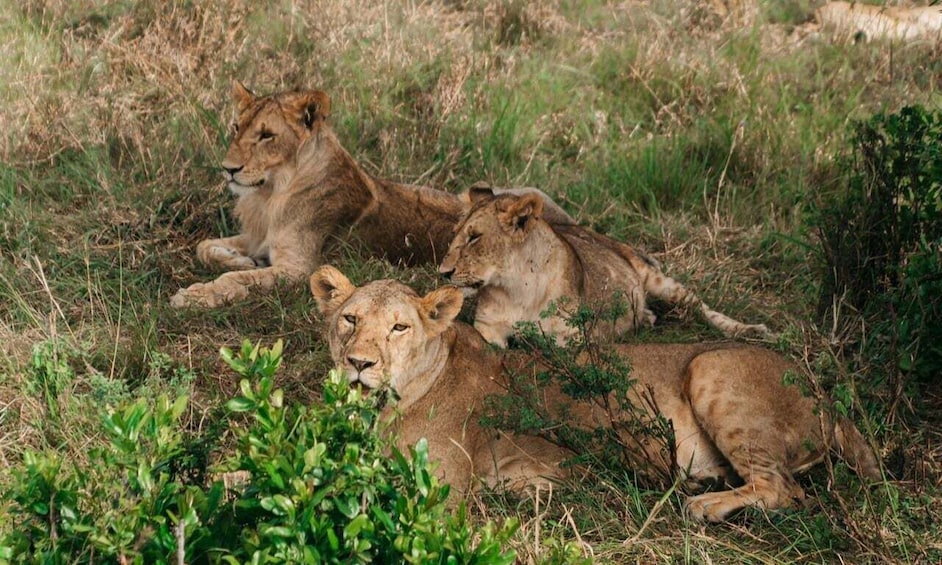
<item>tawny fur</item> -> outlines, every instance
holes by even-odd
[[[463,493],[471,489],[476,478],[492,485],[507,481],[516,487],[564,476],[558,464],[572,454],[544,440],[480,430],[477,420],[484,397],[501,392],[501,358],[470,326],[452,323],[461,308],[463,296],[455,287],[444,287],[421,297],[408,287],[394,281],[378,281],[356,289],[344,275],[332,267],[324,265],[310,279],[311,290],[327,322],[327,339],[334,362],[345,370],[350,380],[372,389],[389,386],[401,397],[395,406],[387,406],[382,413],[385,421],[394,411],[400,414],[396,431],[403,449],[424,437],[428,440],[430,452],[439,463],[438,476]]]
[[[541,438],[500,433],[479,427],[480,410],[487,395],[505,393],[507,382],[503,368],[514,354],[488,349],[478,332],[454,319],[461,307],[462,293],[453,287],[443,287],[423,297],[397,281],[376,281],[357,288],[335,268],[325,265],[311,276],[311,290],[325,318],[332,357],[352,381],[370,388],[390,387],[401,399],[386,411],[398,410],[400,441],[403,447],[424,437],[429,441],[431,457],[441,463],[437,474],[462,492],[480,484],[505,484],[516,489],[567,475],[558,463],[573,454]],[[667,453],[647,455],[646,461],[661,461],[665,472],[676,470],[684,481],[742,486],[691,497],[686,506],[696,520],[721,521],[740,508],[754,505],[769,510],[786,507],[804,495],[792,476],[820,461],[832,445],[863,478],[878,480],[881,474],[873,452],[849,420],[829,421],[825,410],[793,386],[783,386],[784,373],[799,369],[773,351],[734,343],[681,345],[657,344],[618,346],[618,351],[631,364],[635,390],[648,390],[660,415],[671,422],[677,446],[673,461]],[[593,405],[578,403],[547,388],[546,399],[548,407],[566,403],[573,417],[587,426],[608,426],[608,418]]]
[[[922,39],[936,41],[942,40],[942,6],[912,7],[911,8],[870,5],[859,2],[833,1],[826,4],[816,10],[815,17],[819,26],[830,32],[839,39],[845,41],[862,39],[868,41],[872,39],[909,40]]]
[[[223,163],[230,190],[238,197],[234,213],[242,229],[237,236],[202,241],[197,247],[197,257],[205,264],[229,271],[209,283],[197,283],[178,291],[171,299],[171,305],[214,307],[246,297],[253,288],[271,288],[278,280],[301,281],[323,262],[324,247],[334,239],[358,241],[371,256],[384,257],[395,263],[414,264],[437,262],[447,248],[463,209],[459,196],[432,188],[394,183],[369,176],[343,148],[327,122],[330,110],[330,97],[321,91],[284,92],[258,98],[236,81],[231,94],[236,108],[235,133]],[[572,222],[570,216],[549,201],[547,206],[557,221]]]
[[[708,323],[729,336],[768,333],[765,325],[747,325],[711,309],[691,291],[662,272],[656,263],[630,246],[580,226],[572,225],[551,225],[542,216],[542,201],[527,195],[496,195],[486,190],[472,191],[473,202],[467,215],[459,224],[448,252],[440,266],[440,272],[458,286],[478,289],[474,325],[489,342],[505,347],[516,323],[524,321],[537,323],[543,331],[557,336],[560,341],[566,341],[576,331],[567,324],[564,315],[542,315],[553,303],[588,304],[611,303],[617,292],[627,299],[629,312],[614,324],[598,325],[595,332],[609,338],[623,334],[643,324],[653,324],[655,317],[645,302],[648,294],[676,305],[684,305],[698,309]]]

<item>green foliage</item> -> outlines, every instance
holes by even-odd
[[[594,561],[590,558],[586,557],[581,547],[577,543],[569,541],[565,541],[556,536],[544,538],[540,542],[541,554],[538,563],[542,565],[590,565]]]
[[[28,369],[27,392],[38,395],[43,399],[47,417],[54,423],[58,423],[60,418],[59,399],[60,394],[71,385],[75,375],[69,364],[70,353],[65,350],[60,351],[61,342],[49,340],[34,345],[31,355]]]
[[[14,563],[116,561],[123,559],[133,563],[165,563],[175,551],[178,536],[187,537],[195,546],[209,534],[198,517],[210,515],[218,509],[223,494],[219,483],[207,489],[185,483],[185,435],[178,424],[187,406],[187,396],[182,396],[171,402],[165,395],[151,402],[142,398],[118,410],[110,411],[101,426],[108,439],[104,446],[93,448],[86,463],[67,462],[54,452],[27,452],[20,467],[14,469],[14,488],[5,496],[12,504],[11,512],[15,517],[15,528],[3,537],[0,548]]]
[[[17,563],[90,563],[97,562],[166,563],[176,560],[239,563],[460,563],[507,564],[514,560],[515,552],[502,549],[517,527],[513,519],[500,526],[488,523],[479,528],[470,523],[463,504],[452,513],[447,506],[449,486],[438,484],[424,439],[402,455],[382,433],[379,415],[380,395],[364,396],[338,371],[333,371],[325,385],[322,405],[285,407],[282,390],[274,388],[274,376],[281,363],[281,341],[270,349],[245,343],[237,354],[223,348],[221,356],[242,378],[240,395],[227,402],[229,413],[248,415],[249,425],[236,431],[237,452],[222,457],[221,469],[239,473],[241,484],[227,494],[222,479],[206,485],[190,451],[207,439],[188,435],[182,418],[187,409],[188,397],[140,399],[108,412],[101,427],[108,441],[92,450],[86,462],[67,462],[54,452],[27,452],[16,473],[14,487],[5,497],[13,517],[11,530],[0,536],[0,558]],[[66,372],[46,355],[35,362],[49,383]]]
[[[427,442],[421,441],[405,456],[378,432],[381,395],[363,396],[359,389],[351,389],[342,371],[333,370],[323,388],[324,402],[309,409],[302,407],[284,408],[281,390],[272,390],[272,376],[279,363],[280,341],[271,352],[245,344],[238,358],[224,350],[223,356],[237,372],[248,378],[241,381],[242,395],[229,401],[230,411],[251,413],[255,424],[239,434],[240,451],[228,464],[231,470],[248,472],[251,479],[235,503],[235,520],[244,526],[240,534],[243,549],[253,562],[364,563],[446,563],[510,563],[514,554],[501,551],[501,545],[516,528],[511,522],[499,529],[489,524],[473,534],[462,505],[454,515],[446,511],[448,485],[439,485],[430,463]]]
[[[818,290],[808,274],[816,262],[806,246],[805,213],[822,188],[819,168],[841,150],[844,123],[915,102],[938,108],[942,58],[937,41],[846,45],[826,40],[794,43],[777,29],[696,20],[710,9],[688,0],[643,3],[486,1],[320,3],[317,10],[299,9],[296,2],[53,1],[0,3],[0,92],[9,116],[0,139],[0,437],[0,494],[13,491],[13,461],[22,461],[25,450],[56,449],[63,469],[87,466],[88,449],[107,437],[100,424],[106,405],[121,406],[132,398],[193,394],[185,420],[200,433],[184,457],[207,458],[218,434],[236,427],[225,415],[228,381],[218,368],[218,345],[237,336],[266,340],[272,335],[292,335],[292,360],[277,373],[285,398],[319,399],[331,358],[311,327],[310,297],[303,287],[276,290],[210,313],[170,310],[166,300],[178,287],[215,277],[192,253],[200,239],[234,234],[233,201],[218,172],[231,114],[229,83],[238,78],[261,93],[300,87],[324,89],[334,100],[330,121],[344,146],[366,171],[385,178],[455,190],[484,179],[501,186],[540,186],[583,222],[644,245],[703,293],[746,301],[763,316],[794,327],[811,316]],[[565,504],[576,524],[559,519],[559,537],[574,540],[604,563],[833,561],[834,555],[794,522],[776,530],[759,519],[741,527],[690,530],[677,515],[657,514],[636,543],[626,544],[658,498],[626,487],[608,489],[604,481],[586,481],[552,503]],[[938,563],[942,499],[934,476],[932,394],[913,401],[932,412],[919,426],[888,419],[880,436],[884,455],[900,462],[900,505],[912,505],[913,522],[889,519],[898,509],[861,510],[821,495],[808,511],[832,513],[847,547],[843,560]],[[59,355],[71,339],[79,353],[67,352],[72,376],[51,399],[29,368],[30,345],[39,336],[57,336]],[[343,269],[361,273],[359,281],[389,277],[432,284],[434,269],[403,269],[378,260],[367,262],[350,246]],[[760,1],[757,23],[774,22],[790,27],[810,20],[821,0]],[[200,378],[167,388],[168,370],[150,368],[159,350],[183,372],[191,367]],[[860,365],[896,368],[907,359],[875,346],[859,354]],[[486,504],[488,515],[528,516],[512,497]],[[823,357],[817,336],[797,335],[786,349],[793,353],[801,342],[817,364]],[[21,516],[0,504],[0,539]],[[838,357],[822,385],[856,370]],[[522,532],[514,541],[524,562],[530,537]],[[928,338],[922,338],[914,364],[921,367]],[[927,281],[902,277],[917,292]],[[47,416],[47,402],[55,402],[59,420]],[[687,326],[666,329],[688,339]],[[858,484],[840,475],[833,484]],[[727,279],[734,290],[715,292]]]
[[[673,482],[673,466],[675,446],[671,425],[657,414],[651,393],[630,378],[630,364],[611,348],[611,344],[603,344],[592,338],[593,330],[600,324],[611,324],[629,312],[624,297],[617,296],[610,304],[600,306],[553,304],[545,314],[560,313],[577,333],[565,347],[557,344],[555,336],[544,334],[535,323],[519,323],[516,341],[532,354],[524,369],[510,375],[509,394],[488,397],[481,425],[524,434],[538,435],[576,453],[569,463],[596,465],[597,471],[618,476],[630,468],[640,485],[666,490]],[[573,413],[590,410],[608,424],[597,428],[586,428],[584,419]],[[546,393],[554,388],[577,404],[571,409],[569,401],[556,405],[546,401]]]
[[[876,364],[885,365],[895,393],[899,395],[910,376],[920,381],[934,378],[942,368],[942,262],[942,124],[942,113],[928,111],[920,107],[907,107],[894,114],[879,114],[854,126],[854,155],[846,161],[847,174],[838,193],[818,206],[814,221],[820,235],[825,260],[819,310],[843,323],[854,317],[846,311],[859,312],[869,323],[865,346],[868,355]],[[831,306],[846,301],[850,309],[832,311]]]

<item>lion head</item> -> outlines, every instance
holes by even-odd
[[[451,286],[439,288],[421,296],[404,284],[391,280],[374,281],[358,288],[353,285],[346,276],[332,266],[323,266],[310,277],[311,292],[327,322],[327,336],[333,361],[345,371],[350,381],[371,389],[389,386],[400,396],[400,405],[422,396],[447,361],[448,353],[443,335],[450,327],[461,308],[463,299],[461,291]]]
[[[536,223],[542,216],[544,202],[540,195],[535,193],[495,195],[491,190],[474,188],[468,192],[471,204],[470,209],[462,221],[455,227],[455,236],[438,271],[457,286],[477,288],[491,284],[503,273],[513,273],[521,263],[521,254],[526,252],[523,247]]]
[[[235,117],[232,125],[233,137],[222,165],[230,190],[237,195],[243,195],[265,185],[274,186],[290,181],[297,167],[297,155],[304,143],[313,136],[329,114],[331,98],[325,93],[317,90],[285,92],[263,97],[257,97],[236,80],[231,91],[235,109]]]

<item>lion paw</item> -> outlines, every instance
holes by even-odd
[[[175,308],[196,307],[207,307],[211,308],[218,305],[215,295],[206,283],[196,283],[188,287],[178,290],[170,299],[171,306]]]
[[[197,247],[197,256],[200,261],[207,265],[218,265],[233,270],[238,270],[253,269],[257,267],[256,261],[251,257],[242,254],[238,251],[227,246],[216,244],[207,244],[204,242]]]
[[[731,491],[724,491],[704,494],[690,498],[687,502],[686,509],[688,516],[697,521],[714,523],[721,522],[734,512],[745,506],[745,501]]]
[[[770,336],[773,334],[765,324],[758,324],[753,326],[753,331],[758,334],[764,336]]]
[[[249,293],[249,285],[244,282],[242,278],[247,271],[233,271],[224,274],[212,282],[204,283],[196,283],[184,289],[180,289],[170,300],[171,305],[176,308],[189,307],[215,308],[248,297]]]

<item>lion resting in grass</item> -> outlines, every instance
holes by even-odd
[[[422,297],[403,284],[390,280],[375,281],[357,288],[337,269],[324,265],[310,279],[311,290],[326,320],[329,346],[334,362],[344,369],[350,381],[371,389],[390,387],[399,397],[398,404],[383,410],[399,412],[398,431],[402,446],[426,437],[430,455],[440,462],[437,473],[443,480],[464,491],[481,482],[519,489],[566,476],[559,462],[574,454],[542,438],[500,433],[480,427],[479,419],[486,396],[506,393],[507,379],[503,366],[513,354],[489,348],[475,329],[454,320],[462,305],[462,293],[454,287],[442,287]],[[860,476],[875,480],[881,477],[874,454],[852,422],[843,418],[832,422],[812,399],[802,396],[797,387],[782,385],[785,372],[799,369],[773,351],[739,344],[648,345],[619,345],[618,352],[632,365],[631,377],[650,392],[653,402],[642,405],[658,412],[672,424],[676,443],[673,459],[662,464],[678,469],[687,481],[741,486],[691,497],[686,507],[694,519],[717,522],[748,505],[770,510],[786,507],[804,495],[792,476],[822,460],[831,445]],[[546,404],[568,403],[574,418],[587,424],[606,425],[608,414],[597,414],[597,405],[574,401],[547,388]]]
[[[376,281],[358,289],[338,270],[324,265],[310,277],[310,288],[327,322],[327,339],[334,362],[345,370],[350,380],[370,389],[378,389],[388,385],[398,394],[399,400],[394,409],[402,414],[397,431],[403,445],[413,444],[423,436],[428,440],[430,452],[440,461],[438,474],[454,487],[464,491],[471,489],[472,479],[478,478],[493,486],[508,480],[513,487],[522,487],[538,477],[563,477],[558,464],[573,454],[539,438],[519,437],[480,430],[475,418],[478,400],[501,391],[497,380],[502,372],[502,358],[469,326],[454,322],[463,302],[462,292],[454,287],[442,287],[422,297],[403,284],[390,280]]]
[[[235,133],[222,165],[231,191],[238,197],[234,213],[242,228],[237,236],[201,241],[197,247],[197,256],[204,264],[228,270],[212,282],[194,284],[177,292],[170,300],[174,307],[191,305],[213,307],[246,297],[253,287],[270,288],[279,280],[295,281],[305,279],[322,261],[322,252],[330,239],[354,237],[373,255],[408,264],[436,262],[447,248],[464,205],[457,195],[425,187],[399,184],[371,177],[361,169],[339,142],[327,122],[331,104],[328,94],[316,90],[279,93],[259,98],[236,81],[231,92],[236,108]],[[551,202],[546,202],[552,218],[569,223],[573,219]],[[517,189],[522,193],[539,192],[533,189]]]
[[[879,39],[906,40],[927,39],[937,41],[942,39],[942,7],[936,6],[905,8],[863,4],[859,2],[834,1],[826,4],[816,10],[815,17],[819,26],[832,32],[834,36],[842,40],[864,40]]]
[[[646,294],[674,303],[697,307],[708,323],[729,336],[751,333],[765,334],[769,330],[763,325],[747,325],[711,309],[692,292],[662,272],[656,263],[626,244],[576,225],[551,225],[543,219],[543,202],[528,195],[496,195],[485,189],[471,191],[472,207],[456,229],[456,235],[440,267],[440,273],[456,285],[478,289],[474,325],[488,342],[505,346],[518,321],[536,322],[544,332],[556,335],[559,341],[565,341],[574,331],[560,314],[542,315],[552,304],[561,302],[610,303],[617,292],[627,301],[628,312],[611,324],[595,326],[596,337],[610,337],[622,334],[643,324],[653,324],[655,316],[646,306]]]

